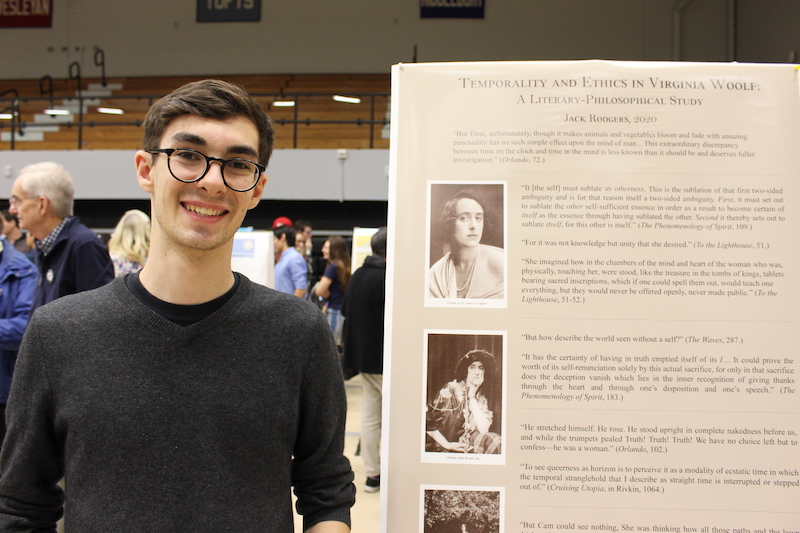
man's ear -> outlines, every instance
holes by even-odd
[[[256,185],[250,192],[252,192],[248,208],[248,210],[253,209],[259,203],[265,187],[268,181],[268,177],[266,173],[263,172]]]
[[[154,189],[153,180],[153,161],[154,155],[139,149],[135,155],[135,165],[138,183],[145,192],[152,193]]]

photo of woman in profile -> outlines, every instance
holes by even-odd
[[[433,400],[427,405],[426,424],[426,452],[451,452],[485,454],[499,454],[501,450],[501,435],[490,431],[494,414],[490,408],[488,398],[492,397],[490,390],[494,382],[497,366],[494,357],[486,350],[472,350],[465,354],[457,364],[454,379],[444,385]]]
[[[490,220],[486,203],[476,190],[463,189],[451,197],[445,204],[441,214],[440,223],[443,240],[444,255],[429,268],[428,281],[429,297],[438,298],[495,299],[504,297],[504,281],[505,261],[503,248],[480,243]]]

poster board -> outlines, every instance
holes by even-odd
[[[797,393],[798,267],[797,216],[800,125],[797,70],[791,65],[766,65],[585,61],[422,64],[393,66],[388,291],[382,482],[382,531],[392,533],[587,531],[674,533],[784,533],[800,531],[800,404]]]
[[[274,288],[274,261],[273,232],[243,228],[234,235],[234,242],[232,254],[232,270],[243,274],[256,283]]]
[[[379,228],[371,228],[353,227],[351,255],[351,273],[354,273],[363,263],[367,256],[372,255],[371,240],[372,236],[377,232]]]

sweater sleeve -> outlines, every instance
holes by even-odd
[[[0,531],[31,532],[55,532],[56,523],[63,513],[63,491],[57,484],[64,474],[63,444],[56,434],[53,418],[54,407],[50,390],[47,363],[47,354],[39,334],[40,330],[34,317],[25,335],[21,346],[6,413],[7,433],[0,454]]]
[[[318,314],[318,318],[307,333],[310,351],[302,384],[298,430],[295,444],[292,474],[294,488],[297,499],[297,510],[304,518],[304,529],[326,520],[340,521],[350,525],[350,508],[355,501],[355,489],[349,460],[343,455],[346,411],[346,400],[341,368],[330,330],[322,314]]]

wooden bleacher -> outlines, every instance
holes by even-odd
[[[388,139],[382,137],[383,123],[369,124],[370,120],[382,121],[386,119],[389,105],[390,76],[379,74],[310,74],[288,75],[256,75],[222,76],[218,78],[238,83],[255,96],[275,122],[276,148],[321,149],[345,148],[350,149],[388,148]],[[65,123],[45,118],[45,124],[58,126],[58,131],[45,131],[41,141],[27,141],[20,137],[15,137],[14,150],[78,150],[79,136],[77,122],[81,121],[80,149],[136,149],[140,147],[142,135],[140,124],[152,100],[198,77],[149,77],[145,78],[110,78],[106,80],[109,87],[116,87],[110,96],[93,97],[89,87],[102,84],[101,79],[84,79],[81,84],[84,98],[94,98],[81,117],[76,113]],[[33,131],[43,122],[35,122],[35,116],[51,106],[49,96],[41,96],[39,80],[0,81],[0,93],[12,88],[19,92],[21,120],[27,127],[22,131]],[[64,99],[76,99],[76,80],[52,80],[53,99],[57,108]],[[356,104],[337,102],[332,99],[333,94],[362,97],[362,103]],[[97,106],[124,109],[125,115],[110,115],[97,112]],[[297,107],[275,107],[274,100],[296,100]],[[10,131],[11,121],[1,120],[0,131],[7,135]],[[11,140],[0,140],[0,150],[11,150]],[[0,111],[11,103],[7,94],[0,103]],[[124,125],[108,125],[121,122],[129,123]]]

